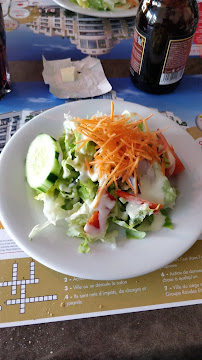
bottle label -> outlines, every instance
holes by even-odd
[[[185,39],[175,40],[170,40],[168,46],[163,68],[161,75],[159,84],[162,85],[166,85],[174,83],[178,81],[182,78],[184,71],[187,59],[188,58],[192,43],[193,39],[193,36],[190,37]]]
[[[134,36],[132,52],[131,57],[131,66],[134,71],[138,74],[140,74],[142,65],[142,63],[144,52],[146,41],[146,37],[139,33],[137,29],[135,27],[134,32]]]

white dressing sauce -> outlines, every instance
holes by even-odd
[[[135,219],[138,215],[140,211],[144,211],[148,209],[148,205],[146,204],[140,205],[131,203],[130,201],[129,203],[127,203],[126,207],[126,211],[129,216],[131,219]]]
[[[71,191],[71,187],[70,186],[66,186],[66,185],[62,183],[60,184],[59,185],[59,190],[63,192],[67,192],[67,193]]]
[[[63,175],[61,176],[65,179],[69,177],[68,176],[70,175],[70,170],[67,168],[65,160],[62,160],[62,164],[61,162],[63,170]]]
[[[99,185],[101,188],[103,184],[107,178],[107,177],[106,173],[102,178],[99,179]]]
[[[99,174],[95,166],[94,165],[91,169],[91,173],[88,172],[88,175],[90,179],[94,182],[98,181]]]
[[[85,155],[87,154],[86,151],[86,150],[85,146],[84,146],[80,148],[79,152]],[[81,132],[80,135],[81,140],[86,140],[86,136],[84,136]],[[79,144],[81,143],[77,144],[77,148],[82,144]]]
[[[154,214],[154,218],[152,223],[149,229],[149,231],[156,231],[160,230],[163,226],[165,222],[165,216],[160,213],[162,212],[158,212],[158,214]]]
[[[91,169],[91,173],[89,173],[83,160],[79,160],[81,161],[77,161],[78,167],[76,164],[74,169],[80,172],[79,179],[80,180],[83,182],[86,182],[88,179],[89,178],[94,182],[98,181],[98,177],[99,175],[97,169],[96,170],[95,166]],[[76,159],[72,160],[75,161]]]
[[[116,200],[110,199],[110,196],[109,198],[108,193],[103,193],[101,197],[97,207],[95,210],[95,211],[99,211],[98,217],[99,223],[99,228],[94,227],[96,226],[91,225],[88,223],[85,225],[84,230],[86,233],[87,234],[93,238],[100,236],[105,234],[106,229],[107,221],[108,216],[113,207],[114,207]]]
[[[140,189],[141,193],[141,198],[158,204],[164,204],[164,196],[163,187],[164,183],[167,178],[166,177],[162,175],[163,176],[158,176],[155,180],[151,182],[147,177],[148,176],[143,176],[140,181],[141,181]]]
[[[76,170],[80,172],[79,179],[80,181],[85,183],[88,179],[89,177],[89,173],[87,172],[85,164],[81,165],[83,166],[80,166],[78,170]]]
[[[70,220],[72,220],[76,218],[80,215],[84,214],[88,214],[91,215],[91,210],[92,202],[90,200],[86,200],[78,210],[79,211],[75,212],[71,215],[70,214],[70,218],[69,216]]]
[[[164,196],[163,187],[166,180],[167,182],[167,177],[162,174],[160,166],[155,162],[153,165],[153,169],[148,169],[147,173],[142,176],[140,176],[140,189],[141,193],[140,197],[143,199],[159,204],[164,204]],[[150,171],[152,171],[152,173],[154,169],[154,173],[152,176],[149,176]]]

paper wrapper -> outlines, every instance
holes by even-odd
[[[89,56],[79,61],[73,61],[69,58],[61,60],[47,61],[43,56],[43,63],[44,69],[42,74],[44,79],[45,84],[49,84],[49,90],[52,94],[61,99],[72,98],[87,98],[102,95],[109,92],[112,88],[105,75],[101,64],[100,60]],[[72,82],[63,82],[61,74],[61,69],[63,68],[70,67],[74,65],[78,73],[78,76],[76,80]]]

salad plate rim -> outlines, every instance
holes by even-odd
[[[108,10],[104,11],[98,10],[92,8],[88,8],[86,9],[74,3],[69,0],[52,0],[56,3],[62,7],[73,12],[83,15],[88,15],[93,17],[102,18],[123,18],[132,17],[136,16],[138,7],[134,7],[130,9],[119,9],[121,10],[116,9],[113,11]]]

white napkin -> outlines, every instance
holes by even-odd
[[[88,56],[80,61],[74,61],[72,62],[70,58],[59,60],[47,61],[43,55],[43,63],[44,69],[42,73],[44,80],[45,84],[49,84],[49,91],[54,95],[59,98],[63,99],[70,98],[85,98],[97,96],[102,95],[109,92],[112,88],[105,75],[100,61],[101,60]],[[73,65],[78,73],[78,76],[76,80],[72,82],[63,82],[61,74],[61,68],[71,67]]]

